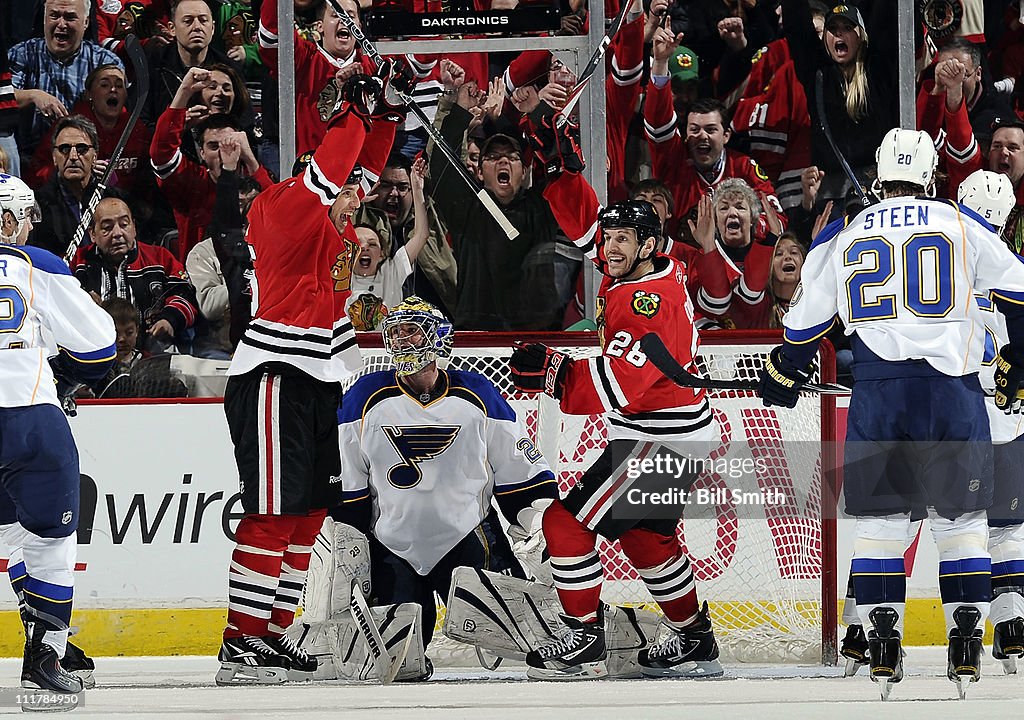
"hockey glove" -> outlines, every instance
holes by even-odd
[[[327,124],[329,129],[351,112],[361,119],[368,133],[370,128],[371,121],[381,97],[381,83],[378,78],[363,74],[356,74],[349,78],[342,87],[334,106]]]
[[[760,393],[764,406],[780,406],[790,408],[795,408],[797,402],[801,386],[809,381],[813,368],[809,367],[803,370],[799,369],[784,355],[783,348],[780,346],[773,349],[766,361],[762,373],[760,387]]]
[[[63,355],[59,354],[50,359],[50,365],[56,387],[56,392],[62,409],[68,417],[77,417],[77,404],[75,394],[86,385],[75,377],[68,361]]]
[[[375,119],[382,119],[390,122],[399,123],[404,122],[407,111],[407,105],[402,99],[400,95],[411,96],[417,82],[417,78],[409,64],[402,58],[386,60],[375,75],[382,88],[379,101],[371,116]]]
[[[572,119],[560,129],[557,124],[557,116],[551,107],[542,102],[530,115],[524,129],[527,138],[533,148],[544,162],[547,177],[554,178],[563,172],[580,173],[586,166],[580,146],[580,129],[577,121]]]
[[[1020,413],[1023,409],[1021,403],[1024,398],[1024,391],[1021,386],[1024,385],[1024,357],[1011,345],[1007,344],[1002,347],[996,359],[994,376],[995,388],[994,400],[997,408],[1008,414]]]
[[[540,343],[518,344],[509,360],[509,364],[513,385],[519,390],[526,393],[544,393],[557,399],[561,398],[563,392],[566,374],[573,361],[568,355],[554,350]]]
[[[511,548],[513,553],[523,567],[529,579],[544,585],[553,586],[553,578],[542,525],[544,511],[551,502],[550,498],[536,500],[528,507],[522,509],[517,515],[518,523],[511,523],[508,528],[508,535],[512,541]]]

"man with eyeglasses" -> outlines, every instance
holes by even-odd
[[[59,256],[63,255],[70,242],[79,223],[83,208],[87,206],[96,182],[93,171],[96,164],[98,140],[97,132],[93,124],[81,116],[73,115],[61,119],[55,124],[52,135],[52,158],[56,171],[51,179],[38,189],[36,195],[42,209],[42,220],[35,227],[29,239],[29,244],[46,249]]]
[[[83,38],[89,23],[91,0],[45,0],[43,17],[43,37],[30,39],[11,48],[9,55],[15,93],[20,108],[33,105],[35,109],[30,130],[19,137],[19,145],[23,153],[30,155],[38,142],[56,120],[66,116],[85,90],[87,77],[92,70],[103,64],[114,64],[123,68],[122,62],[113,52]]]
[[[394,151],[388,159],[377,186],[371,193],[374,199],[360,208],[357,223],[373,226],[385,247],[390,248],[390,257],[394,258],[399,249],[405,245],[414,225],[413,200],[410,175],[412,165],[408,157]],[[404,283],[403,297],[416,295],[441,308],[448,316],[454,311],[456,287],[456,262],[432,203],[427,197],[427,209],[429,236],[414,265],[414,271]]]

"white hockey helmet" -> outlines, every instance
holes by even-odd
[[[38,222],[40,218],[40,213],[32,190],[20,178],[6,174],[0,174],[0,244],[15,244],[18,240],[25,222]],[[4,219],[9,211],[17,224],[13,233],[5,233],[4,228]]]
[[[932,138],[926,132],[899,128],[893,128],[887,132],[876,152],[878,182],[904,182],[918,185],[927,191],[933,191],[933,177],[938,161],[937,155]]]
[[[1005,174],[984,170],[977,170],[967,177],[958,188],[958,202],[975,211],[995,228],[998,234],[1001,230],[1016,202],[1015,193],[1011,181]]]
[[[411,296],[392,308],[382,322],[381,329],[385,349],[392,357],[398,375],[403,376],[414,374],[436,360],[445,360],[451,357],[454,341],[454,330],[452,325],[438,308],[416,296]],[[409,326],[415,326],[420,332],[411,332]],[[421,336],[417,343],[413,343],[417,335]]]

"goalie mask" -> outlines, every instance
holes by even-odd
[[[32,223],[39,222],[41,215],[32,190],[19,178],[5,174],[0,174],[0,244],[23,244],[27,237],[21,238],[23,229],[27,222],[30,230]]]
[[[985,170],[978,170],[967,177],[958,188],[958,202],[976,212],[995,228],[997,233],[1001,232],[1008,216],[1016,203],[1016,198],[1012,183],[1006,175]]]
[[[411,296],[390,310],[381,325],[384,348],[391,356],[399,376],[413,375],[436,360],[451,358],[454,339],[454,330],[452,325],[438,308],[416,296]]]
[[[629,200],[612,204],[602,211],[599,216],[599,222],[603,231],[624,228],[631,228],[635,231],[638,243],[637,252],[623,278],[632,275],[641,263],[652,259],[656,253],[662,230],[661,221],[653,205],[645,200]],[[653,237],[655,241],[655,249],[648,256],[641,256],[643,245],[647,237]]]
[[[877,183],[902,182],[920,186],[930,197],[934,196],[933,176],[938,162],[937,154],[932,139],[927,132],[894,128],[887,132],[876,152],[877,170]]]

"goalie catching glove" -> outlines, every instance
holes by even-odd
[[[562,395],[566,376],[573,361],[569,356],[539,343],[529,343],[527,344],[518,344],[509,359],[509,366],[513,384],[519,390],[526,393],[544,393],[556,399],[560,399]]]
[[[542,527],[544,511],[553,501],[549,498],[535,500],[530,506],[521,509],[517,514],[518,524],[509,524],[508,535],[512,541],[511,550],[531,580],[545,586],[553,586],[554,583]]]
[[[813,370],[813,365],[801,370],[787,358],[783,351],[783,347],[779,346],[773,349],[766,360],[762,373],[759,393],[765,406],[780,406],[790,408],[795,408],[798,399],[801,387],[810,380]]]
[[[1021,404],[1024,399],[1024,391],[1021,386],[1024,385],[1024,357],[1010,345],[1004,345],[996,356],[994,377],[995,387],[994,401],[997,408],[1008,414],[1020,413],[1023,409]]]

